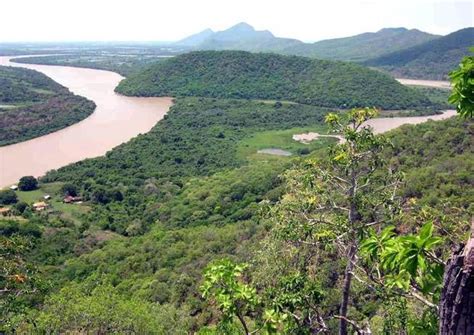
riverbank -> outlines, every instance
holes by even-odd
[[[96,110],[86,119],[68,127],[53,133],[16,144],[0,147],[0,187],[4,187],[17,182],[19,178],[25,175],[42,176],[48,171],[85,159],[104,155],[106,152],[140,134],[148,132],[158,121],[162,119],[172,105],[172,98],[145,98],[125,97],[115,93],[114,89],[123,78],[118,74],[108,71],[71,67],[10,63],[11,56],[0,58],[0,65],[29,68],[41,72],[65,87],[75,94],[83,96],[95,102],[97,106]]]

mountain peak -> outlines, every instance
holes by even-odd
[[[253,32],[255,31],[254,27],[249,24],[245,22],[241,22],[227,29],[227,31],[234,31],[249,32]]]
[[[397,27],[393,28],[383,28],[378,31],[378,33],[400,33],[408,31],[408,29],[403,27]]]

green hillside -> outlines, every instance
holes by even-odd
[[[409,30],[405,28],[386,28],[374,33],[365,33],[353,36],[341,38],[325,40],[310,44],[300,44],[284,51],[284,53],[323,59],[342,60],[360,62],[369,59],[404,49],[429,41],[436,39],[438,36],[426,33],[416,29]]]
[[[34,278],[52,282],[52,286],[14,300],[17,316],[12,322],[28,333],[37,330],[54,333],[86,329],[92,332],[107,324],[111,332],[126,332],[168,334],[193,333],[204,325],[213,323],[216,319],[198,293],[203,269],[213,259],[227,257],[240,261],[250,260],[269,227],[261,222],[259,213],[260,203],[264,199],[274,204],[284,191],[279,175],[290,166],[288,158],[263,157],[250,163],[237,159],[235,148],[244,139],[263,130],[285,128],[320,123],[325,111],[306,106],[288,104],[283,106],[256,102],[187,98],[178,100],[166,119],[150,132],[113,150],[105,157],[83,161],[49,174],[42,182],[72,182],[92,207],[92,211],[81,219],[82,225],[73,224],[65,218],[48,214],[32,219],[30,224],[0,223],[0,230],[5,237],[17,233],[32,239],[33,251],[26,255],[28,261],[40,267],[41,274],[31,273]],[[399,192],[402,197],[445,210],[454,207],[449,220],[460,220],[472,214],[472,178],[467,171],[472,170],[472,122],[456,118],[442,122],[431,122],[416,126],[408,126],[389,134],[395,147],[387,150],[385,157],[407,175],[407,182]],[[358,320],[377,319],[385,306],[376,296],[361,293],[353,305],[361,312],[354,315]],[[325,295],[321,308],[327,316],[335,313],[333,296],[338,296],[341,284],[333,279],[319,284],[331,294]],[[338,264],[334,259],[329,274],[334,279],[340,276]],[[459,237],[459,228],[447,225],[442,227],[448,230],[451,238]],[[314,157],[325,157],[324,151],[316,151]],[[324,276],[328,269],[317,265]],[[25,311],[22,306],[33,307]]]
[[[360,106],[372,106],[388,109],[424,108],[432,104],[422,93],[403,86],[388,76],[354,64],[272,54],[256,54],[239,51],[205,51],[180,55],[158,64],[151,66],[142,72],[132,75],[120,83],[116,89],[119,93],[131,96],[196,96],[222,98],[288,100],[300,103],[335,108],[342,108]]]
[[[474,28],[466,28],[416,46],[368,60],[365,64],[369,66],[379,67],[386,70],[399,77],[408,78],[420,78],[440,80],[447,79],[447,76],[452,69],[456,67],[462,57],[469,54],[469,48],[474,46]]]
[[[33,70],[11,67],[0,66],[0,130],[0,146],[22,141],[49,133],[60,129],[84,119],[94,111],[95,104],[87,99],[73,94],[67,89],[43,74]]]

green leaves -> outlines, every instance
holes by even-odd
[[[430,294],[434,291],[440,288],[443,270],[443,266],[436,259],[433,252],[435,247],[442,242],[441,238],[433,236],[433,222],[428,222],[419,230],[418,234],[414,234],[403,236],[396,236],[394,232],[394,227],[388,227],[384,229],[380,235],[372,234],[361,244],[361,252],[373,262],[378,263],[385,274],[385,282],[388,288],[395,287],[408,291],[412,285],[423,293]]]
[[[474,114],[474,56],[465,56],[460,64],[458,69],[451,72],[450,77],[453,88],[452,93],[448,101],[453,104],[455,104],[457,110],[460,115],[466,118],[472,118]],[[470,50],[474,52],[474,47]]]
[[[240,319],[244,318],[247,313],[253,311],[259,305],[260,301],[254,288],[244,283],[242,279],[243,271],[247,268],[247,264],[236,264],[226,259],[210,264],[204,273],[204,282],[201,288],[202,296],[213,301],[221,312],[223,317],[223,322],[232,322],[233,317],[237,317]]]

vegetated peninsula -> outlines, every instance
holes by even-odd
[[[131,96],[194,96],[218,98],[259,99],[270,100],[287,100],[304,104],[334,108],[343,108],[373,106],[384,109],[404,109],[425,108],[434,105],[428,98],[419,91],[403,86],[388,75],[355,64],[293,56],[237,51],[201,51],[181,55],[157,64],[152,65],[143,71],[132,75],[121,82],[115,90],[120,93]]]
[[[446,80],[450,71],[458,65],[460,59],[469,54],[469,48],[474,46],[474,28],[470,27],[454,32],[450,34],[424,43],[416,46],[391,53],[366,61],[365,65],[377,67],[384,69],[398,77],[409,78],[418,78],[440,80]]]
[[[36,71],[27,69],[0,66],[0,130],[0,146],[19,142],[50,133],[73,124],[89,116],[95,110],[95,103],[83,97],[75,95],[68,90],[45,75]]]

